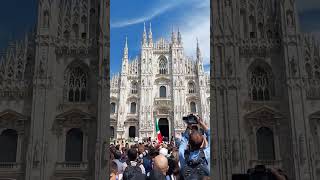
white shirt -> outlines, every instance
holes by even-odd
[[[141,164],[139,166],[142,172],[142,174],[146,174],[144,166]],[[137,162],[135,161],[130,161],[131,165],[132,166],[136,166],[137,164]],[[127,166],[128,166],[126,162],[124,162],[123,165],[123,169],[125,170]]]
[[[123,165],[124,167],[124,163],[120,162],[118,159],[114,159],[113,162],[115,162],[117,165],[118,169],[118,173],[123,173],[124,169]]]
[[[123,178],[123,174],[118,174],[118,179],[116,180],[122,180]]]

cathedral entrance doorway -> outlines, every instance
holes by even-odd
[[[136,136],[136,130],[135,126],[130,126],[129,129],[129,138],[135,138]]]
[[[159,121],[158,126],[159,124],[159,129],[161,133],[162,136],[168,138],[169,141],[169,122],[167,118],[160,118]]]

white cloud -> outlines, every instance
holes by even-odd
[[[207,8],[207,12],[205,11],[198,11],[199,13],[195,15],[189,17],[185,17],[185,21],[180,25],[181,29],[180,31],[182,35],[182,39],[185,52],[186,56],[194,56],[195,58],[196,52],[196,39],[198,38],[200,48],[202,56],[204,61],[204,65],[206,65],[210,64],[210,15],[209,8]]]
[[[137,17],[131,19],[127,19],[122,21],[115,22],[111,22],[111,28],[118,28],[123,27],[140,23],[151,20],[153,18],[164,13],[169,10],[175,7],[180,3],[183,1],[173,1],[172,3],[168,3],[164,4],[164,2],[162,6],[157,6],[148,13],[143,16]]]

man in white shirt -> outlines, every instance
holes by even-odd
[[[139,166],[141,170],[142,174],[147,174],[145,173],[145,169],[143,165],[144,164],[141,164],[137,162],[138,152],[136,149],[132,148],[130,149],[129,149],[127,154],[128,156],[128,161],[124,163],[123,164],[123,169],[125,170],[128,165],[135,166]],[[128,164],[129,163],[131,164]]]
[[[118,151],[116,151],[113,153],[114,157],[113,161],[117,164],[118,169],[118,173],[121,173],[122,174],[124,170],[124,167],[122,162],[120,161],[121,157],[121,152],[117,150]]]

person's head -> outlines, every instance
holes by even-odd
[[[193,150],[199,150],[203,144],[204,140],[204,138],[202,134],[198,131],[192,131],[192,133],[190,135],[189,141],[190,149]]]
[[[141,144],[138,146],[138,150],[139,154],[142,154],[145,150],[145,148],[143,144]]]
[[[165,148],[161,148],[159,152],[159,154],[164,155],[162,156],[167,156],[168,154],[168,150]]]
[[[159,151],[153,147],[151,147],[149,151],[149,154],[152,159],[156,157],[158,154],[159,156]]]
[[[114,157],[114,159],[121,159],[121,152],[118,150],[113,153]]]
[[[118,145],[120,144],[116,145],[115,149],[116,147],[116,150],[120,150],[120,145]]]
[[[168,160],[165,156],[161,155],[159,155],[155,157],[154,160],[154,168],[158,170],[164,174],[165,176],[169,168],[168,164]]]
[[[179,152],[177,150],[173,150],[171,154],[173,158],[175,161],[179,162]]]
[[[137,159],[137,155],[138,153],[136,149],[134,148],[130,148],[127,153],[129,161],[130,160],[131,161],[135,161]]]

